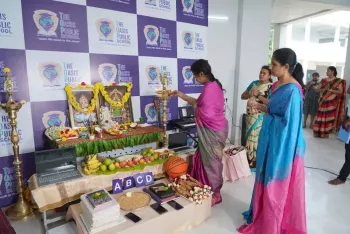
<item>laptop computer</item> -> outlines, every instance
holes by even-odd
[[[66,148],[49,150],[35,152],[35,159],[37,178],[39,186],[42,186],[55,183],[60,182],[66,181],[82,177],[81,174],[77,168],[76,153],[75,147]]]
[[[177,133],[169,134],[168,139],[168,144],[170,145],[167,147],[177,153],[185,153],[192,152],[196,150],[195,148],[187,145],[187,132],[181,132]]]

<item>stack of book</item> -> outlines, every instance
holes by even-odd
[[[163,183],[158,183],[160,184],[157,184],[147,187],[144,188],[143,191],[149,194],[157,203],[162,204],[167,202],[176,198],[175,193],[172,189]]]
[[[82,213],[80,217],[88,233],[93,234],[110,228],[116,226],[125,221],[125,220],[120,214],[120,207],[118,203],[111,196],[106,190],[103,189],[90,193],[82,195],[80,205],[82,209]]]

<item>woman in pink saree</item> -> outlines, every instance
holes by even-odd
[[[213,191],[212,206],[221,202],[222,198],[220,192],[223,183],[223,179],[222,175],[223,171],[223,166],[222,162],[223,152],[228,133],[228,125],[224,111],[224,96],[221,83],[215,78],[211,71],[211,68],[208,61],[202,59],[192,63],[191,70],[196,81],[204,85],[203,91],[197,100],[179,91],[173,91],[172,94],[186,101],[195,108],[195,119],[199,141],[197,150],[193,158],[193,164],[190,175],[202,183],[202,184],[211,186]]]

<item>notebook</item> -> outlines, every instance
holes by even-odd
[[[347,131],[342,127],[341,127],[338,134],[338,138],[343,142],[346,144],[348,144],[350,139],[350,130],[349,132]]]

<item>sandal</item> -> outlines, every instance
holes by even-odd
[[[327,182],[331,185],[340,185],[346,183],[338,178],[337,178],[329,181]]]

